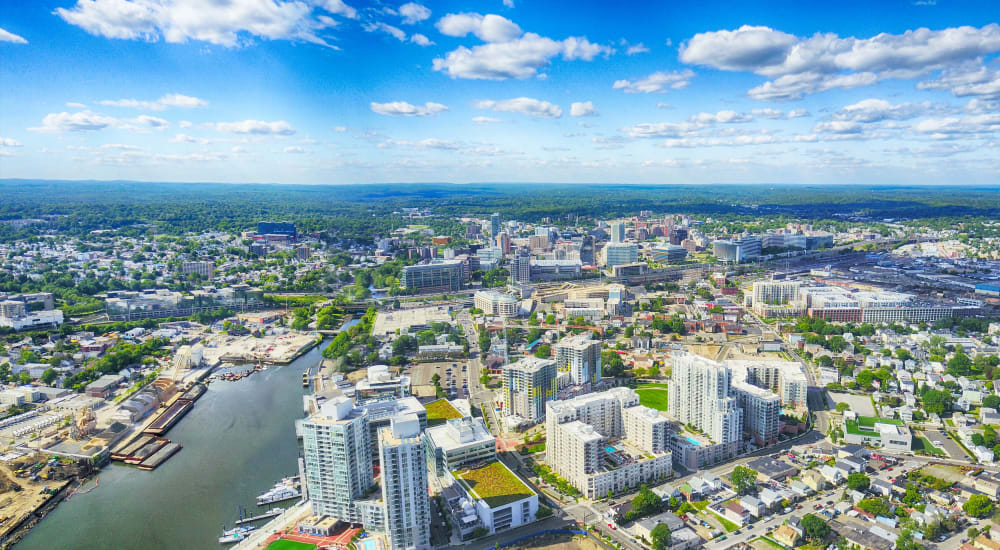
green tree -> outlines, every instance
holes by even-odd
[[[847,481],[848,487],[853,490],[864,492],[870,487],[870,479],[863,473],[856,472],[849,475]]]
[[[730,474],[730,479],[734,491],[741,495],[743,495],[755,492],[758,472],[747,466],[737,465]]]
[[[654,550],[664,550],[670,547],[671,543],[671,532],[668,526],[664,523],[658,523],[650,532],[651,543]]]
[[[988,496],[981,494],[973,494],[962,507],[964,512],[976,518],[984,518],[991,515],[994,510],[994,503]]]
[[[637,517],[647,516],[660,512],[662,501],[658,495],[651,490],[646,485],[642,485],[636,497],[632,498],[632,508]]]
[[[968,375],[971,371],[973,364],[972,360],[963,352],[959,351],[947,362],[947,371],[955,376],[961,376]]]
[[[922,397],[924,408],[927,412],[934,413],[940,415],[950,410],[952,405],[952,397],[950,393],[940,390],[928,390]]]
[[[1000,396],[996,395],[989,395],[983,399],[983,407],[993,408],[995,409],[1000,407]]]
[[[841,402],[836,404],[836,410],[838,413],[842,413],[848,410],[850,410],[850,405],[845,402]]]
[[[829,534],[830,529],[827,523],[813,514],[805,514],[801,521],[801,525],[806,538],[812,541],[822,541]]]
[[[45,370],[42,374],[40,378],[43,383],[47,385],[51,385],[55,381],[58,376],[58,372],[51,368]]]
[[[550,357],[551,353],[551,346],[547,344],[539,345],[534,354],[534,356],[540,358],[546,358]]]

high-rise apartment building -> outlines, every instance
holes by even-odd
[[[367,418],[364,410],[355,408],[352,401],[344,396],[338,396],[323,404],[319,411],[301,423],[306,484],[314,515],[319,516],[328,515],[350,523],[364,523],[363,513],[355,503],[367,495],[374,482],[372,452]]]
[[[573,384],[598,383],[601,378],[601,342],[591,339],[590,333],[583,333],[563,339],[551,347],[558,371],[568,371]]]
[[[181,267],[181,271],[183,275],[196,274],[200,275],[207,280],[214,278],[215,263],[211,261],[192,261],[190,262],[182,262]]]
[[[610,225],[611,233],[611,243],[621,243],[625,241],[626,235],[626,227],[624,222],[614,222]]]
[[[425,436],[421,429],[420,422],[415,414],[395,416],[390,425],[379,430],[379,447],[382,489],[382,501],[385,511],[385,531],[392,550],[422,550],[430,548],[430,526],[431,518],[428,488]]]
[[[730,396],[731,373],[729,368],[714,361],[689,353],[675,353],[672,358],[673,362],[672,380],[668,383],[668,413],[684,424],[690,424],[707,434],[715,443],[728,443],[741,440],[743,412],[734,398]]]
[[[531,282],[531,256],[530,252],[522,250],[518,250],[511,259],[509,269],[513,282],[519,284]]]
[[[501,231],[501,218],[499,213],[493,213],[490,218],[490,236],[495,237],[499,235]]]
[[[535,422],[544,418],[546,402],[555,400],[557,396],[556,376],[557,372],[556,361],[529,356],[503,367],[503,391],[506,414],[519,416],[528,422]]]

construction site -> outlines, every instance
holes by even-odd
[[[25,454],[18,452],[9,452],[0,456],[0,549],[10,548],[61,501],[71,497],[79,488],[81,483],[96,471],[88,461],[76,460],[38,453]]]

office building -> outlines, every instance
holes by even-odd
[[[511,240],[509,234],[504,231],[495,236],[494,241],[495,246],[501,249],[504,255],[510,254],[511,248]]]
[[[594,244],[594,237],[590,235],[585,235],[581,241],[579,252],[579,258],[582,264],[590,266],[596,265],[595,249]]]
[[[499,213],[493,213],[490,218],[490,235],[495,238],[500,234],[501,230],[501,218]]]
[[[461,260],[434,260],[428,263],[404,266],[402,270],[401,287],[421,292],[440,292],[460,290],[463,286],[463,280],[464,266]]]
[[[626,227],[624,222],[614,222],[610,224],[611,242],[614,243],[621,243],[625,241],[626,235]]]
[[[198,274],[207,280],[214,278],[215,263],[211,261],[194,261],[190,262],[182,262],[181,267],[181,271],[183,275]]]
[[[516,416],[526,422],[532,423],[542,420],[545,414],[545,403],[556,399],[557,395],[556,379],[557,375],[556,361],[529,356],[504,366],[502,372],[503,381],[504,411],[507,416]]]
[[[588,498],[600,498],[610,493],[618,493],[645,483],[657,483],[671,476],[673,471],[672,456],[668,448],[669,420],[655,411],[639,404],[638,394],[627,388],[614,388],[603,392],[582,395],[572,399],[547,403],[546,417],[546,461],[555,472],[581,491]]]
[[[638,260],[638,245],[633,243],[608,243],[602,251],[605,260],[603,264],[610,268],[615,266],[636,263]]]
[[[474,298],[474,307],[483,311],[484,314],[488,316],[513,317],[517,316],[519,307],[517,299],[510,295],[496,290],[480,290],[475,293]]]
[[[257,236],[281,236],[286,237],[290,240],[294,241],[297,237],[297,233],[295,224],[290,222],[275,222],[265,221],[263,222],[258,222],[256,232]]]
[[[652,260],[659,263],[672,263],[684,261],[689,252],[683,247],[678,245],[668,244],[658,246],[652,249],[650,253]]]
[[[684,424],[690,424],[702,431],[713,441],[719,443],[728,443],[741,440],[743,413],[736,399],[730,396],[731,372],[729,368],[714,361],[686,352],[675,352],[672,357],[673,363],[672,379],[668,384],[668,413]]]
[[[756,237],[748,237],[737,240],[717,240],[713,242],[713,252],[717,260],[728,262],[739,263],[756,259],[760,257],[762,248],[762,242],[760,238]]]
[[[427,473],[425,437],[416,414],[395,416],[389,426],[381,428],[379,435],[379,446],[382,490],[382,501],[385,512],[385,532],[392,550],[422,550],[430,548],[430,529],[431,517]]]
[[[495,461],[496,455],[496,440],[486,427],[482,418],[466,417],[449,419],[445,424],[426,429],[428,464],[438,476],[444,475],[446,471],[456,470],[464,466]]]
[[[579,278],[582,273],[582,266],[580,260],[570,259],[536,259],[531,261],[530,268],[530,276],[532,281],[542,281]]]
[[[410,396],[411,382],[410,377],[405,375],[395,376],[390,373],[387,365],[374,365],[367,368],[367,376],[363,379],[358,381],[355,386],[355,404],[361,405],[373,402],[386,401],[393,401]]]
[[[672,245],[681,245],[684,240],[688,238],[688,232],[687,228],[679,227],[672,227],[669,232],[669,243]]]
[[[572,383],[578,385],[591,383],[595,384],[601,380],[601,341],[592,340],[589,331],[570,337],[564,338],[552,346],[553,356],[559,371],[569,372]]]

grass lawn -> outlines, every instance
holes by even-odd
[[[912,450],[916,452],[923,452],[934,455],[941,456],[946,456],[945,451],[933,445],[926,437],[920,436],[914,436],[912,444]]]
[[[697,510],[702,511],[706,509],[708,505],[709,504],[707,500],[702,500],[704,501],[696,501],[691,504],[697,509]]]
[[[287,540],[279,539],[267,546],[266,550],[312,550],[316,548],[317,545]]]
[[[639,397],[641,405],[665,412],[668,408],[668,393],[666,389],[655,387],[642,388],[641,386],[635,390]]]
[[[767,537],[761,537],[754,539],[753,543],[759,541],[764,543],[779,550],[785,550],[785,547],[781,545],[775,541]]]
[[[435,420],[434,424],[442,423],[448,420],[462,417],[461,413],[445,399],[440,399],[424,405],[427,412],[428,424]]]
[[[667,388],[669,384],[665,383],[645,383],[637,385],[637,389],[650,388]]]
[[[717,513],[713,512],[713,513],[717,518],[728,533],[736,530],[740,527],[738,525],[725,518]]]
[[[526,498],[534,494],[523,482],[504,465],[499,462],[494,462],[475,470],[464,470],[457,473],[456,477],[462,481],[473,493],[486,502],[489,506],[494,508]]]

